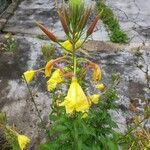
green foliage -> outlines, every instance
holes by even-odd
[[[5,35],[4,38],[4,50],[10,52],[15,52],[17,47],[17,43],[15,39],[14,38],[11,33],[9,33]]]
[[[127,37],[126,33],[123,31],[119,29],[116,29],[112,31],[110,38],[111,41],[115,43],[127,43],[128,38]]]
[[[6,127],[4,131],[6,136],[6,138],[12,148],[12,150],[20,150],[20,147],[18,142],[17,137],[11,130],[8,130],[10,129]]]
[[[77,32],[77,28],[79,25],[79,23],[84,13],[84,5],[83,0],[70,0],[69,3],[69,11],[70,15],[69,13],[69,19],[70,25],[75,33]]]
[[[110,35],[110,40],[115,43],[126,43],[128,42],[128,38],[126,33],[125,32],[121,30],[119,23],[112,10],[107,6],[105,4],[103,0],[97,0],[97,8],[98,12],[101,12],[101,18],[103,22],[106,26],[110,32],[109,37]]]
[[[2,112],[0,112],[0,124],[6,124],[7,121],[6,114]]]
[[[116,91],[112,85],[105,93],[101,95],[100,102],[100,103],[94,106],[89,110],[87,118],[83,118],[83,113],[75,113],[70,116],[67,115],[65,111],[62,107],[58,107],[54,101],[53,105],[54,107],[51,114],[50,115],[50,119],[52,124],[48,134],[50,138],[48,142],[45,144],[40,145],[39,150],[51,150],[51,149],[55,150],[59,149],[64,150],[71,150],[69,149],[76,150],[102,150],[106,149],[111,150],[117,150],[118,148],[117,139],[119,134],[113,130],[115,129],[113,128],[117,128],[117,124],[112,120],[110,115],[108,112],[108,110],[117,108],[116,107],[114,102],[117,98],[117,94]]]
[[[0,148],[2,148],[2,150],[9,150],[7,149],[12,150],[20,150],[19,144],[18,143],[16,134],[13,134],[15,133],[11,131],[14,131],[10,129],[7,125],[7,118],[5,113],[0,112]]]
[[[54,51],[55,51],[54,45],[50,44],[46,44],[42,46],[41,49],[45,60],[48,61],[51,59],[52,59],[53,55],[54,55]]]

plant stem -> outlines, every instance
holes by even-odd
[[[73,39],[72,46],[72,55],[73,67],[73,71],[75,78],[76,76],[76,70],[77,64],[76,59],[75,48],[75,44],[76,44]]]
[[[76,60],[75,51],[73,49],[73,71],[75,77],[76,75]]]
[[[24,80],[26,84],[28,90],[31,98],[31,100],[33,103],[37,113],[38,117],[39,118],[43,129],[47,131],[45,132],[49,131],[46,129],[46,127],[41,116],[41,114],[34,99],[32,92],[28,84],[24,75],[23,76]]]

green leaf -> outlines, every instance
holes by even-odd
[[[6,114],[2,112],[0,112],[0,124],[6,125],[7,121]]]

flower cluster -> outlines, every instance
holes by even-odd
[[[97,104],[100,98],[100,94],[95,94],[90,96],[86,96],[86,95],[82,88],[78,82],[77,76],[74,75],[73,72],[68,72],[60,66],[56,65],[57,62],[58,63],[60,64],[60,61],[62,64],[64,60],[65,62],[65,57],[62,57],[52,60],[49,61],[44,68],[37,70],[31,70],[24,72],[23,77],[27,83],[30,83],[33,79],[35,75],[39,72],[44,72],[45,77],[49,78],[48,79],[47,84],[47,89],[48,91],[52,91],[56,89],[58,85],[64,82],[68,78],[67,74],[71,74],[71,82],[70,86],[68,90],[67,96],[65,97],[64,101],[59,104],[59,106],[65,106],[66,110],[66,113],[71,114],[75,111],[78,112],[87,112],[90,107],[92,103],[95,104]],[[98,65],[90,61],[89,66],[92,66],[93,73],[92,74],[92,80],[97,83],[101,80],[102,76],[101,70]],[[95,85],[95,88],[101,90],[99,91],[103,91],[105,88],[104,84],[100,83]],[[89,69],[89,67],[86,68]],[[54,67],[55,64],[56,66]]]

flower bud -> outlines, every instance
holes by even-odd
[[[102,82],[101,84],[97,84],[96,87],[96,89],[98,89],[102,91],[104,91],[106,88],[104,84]]]
[[[92,34],[95,27],[97,23],[100,18],[98,14],[94,19],[90,26],[89,27],[87,31],[87,37],[91,35]]]
[[[87,9],[82,17],[82,18],[79,23],[79,29],[82,30],[85,26],[89,17],[91,12],[91,8],[90,8],[88,9]]]
[[[55,60],[51,60],[48,62],[47,63],[45,67],[45,75],[46,77],[50,77],[52,69],[53,69],[54,61]]]
[[[98,104],[98,103],[100,99],[100,95],[99,94],[95,94],[89,97],[89,99],[90,99],[92,103],[97,104]]]
[[[66,19],[64,12],[65,14],[65,12],[58,11],[58,13],[62,26],[65,33],[68,34],[69,32],[69,31]]]
[[[57,38],[56,37],[52,32],[48,31],[48,29],[39,23],[37,23],[37,24],[42,31],[48,36],[48,38],[54,42],[57,42]]]

